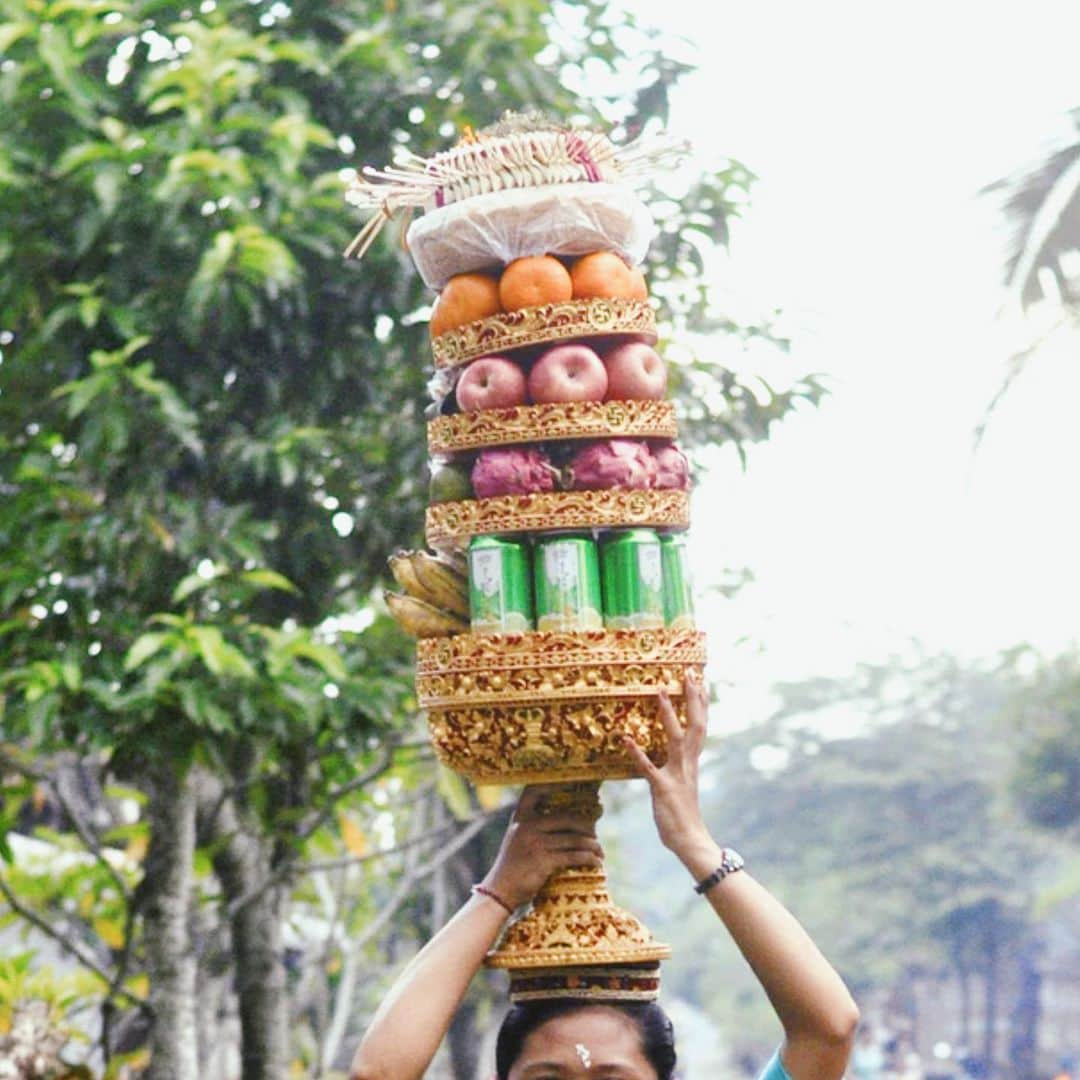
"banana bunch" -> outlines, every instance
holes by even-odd
[[[467,574],[462,560],[423,551],[399,550],[389,557],[388,562],[393,577],[405,592],[386,592],[385,597],[390,613],[407,632],[419,638],[450,635],[469,631],[469,607]]]

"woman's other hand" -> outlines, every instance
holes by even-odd
[[[624,740],[627,750],[650,787],[654,820],[661,840],[666,847],[684,860],[693,848],[712,844],[700,810],[698,779],[700,757],[707,734],[707,692],[702,680],[688,676],[683,683],[687,721],[685,729],[680,723],[668,695],[660,693],[658,710],[667,738],[667,761],[662,767],[655,765],[640,746],[627,735]]]
[[[495,862],[483,881],[484,886],[514,909],[530,901],[554,872],[574,867],[598,867],[602,865],[603,851],[596,838],[594,817],[564,811],[547,812],[550,795],[556,786],[529,786],[523,792],[503,839]]]

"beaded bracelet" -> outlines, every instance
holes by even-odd
[[[492,890],[482,884],[478,883],[473,885],[470,892],[475,895],[482,895],[494,901],[506,910],[507,913],[512,916],[516,912],[506,901]]]

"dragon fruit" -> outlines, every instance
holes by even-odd
[[[477,498],[486,498],[503,495],[524,494],[554,490],[557,473],[546,454],[539,450],[531,448],[499,448],[482,451],[477,457],[471,472],[473,491]]]
[[[666,489],[689,490],[690,486],[689,464],[687,458],[674,443],[668,443],[655,448],[652,453],[656,466],[656,474],[654,485],[657,489]]]
[[[631,489],[645,489],[653,487],[656,474],[656,464],[645,443],[625,439],[611,439],[588,444],[577,452],[571,460],[568,469],[570,489],[593,490],[614,488]]]

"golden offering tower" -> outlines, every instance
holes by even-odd
[[[703,676],[706,642],[694,626],[683,535],[689,524],[689,470],[678,437],[642,264],[656,228],[636,189],[685,149],[660,139],[617,146],[604,134],[554,125],[536,116],[512,117],[427,159],[406,152],[385,170],[366,169],[351,187],[350,202],[373,214],[346,254],[361,258],[383,226],[401,212],[423,211],[407,227],[406,244],[422,278],[438,295],[431,319],[432,391],[428,439],[433,485],[424,528],[431,552],[397,552],[389,562],[402,591],[386,595],[391,612],[418,640],[416,689],[439,760],[476,784],[557,784],[541,804],[600,816],[599,782],[636,774],[623,740],[628,735],[658,763],[666,754],[656,697],[666,690],[682,720],[684,679]],[[491,966],[510,970],[513,1000],[556,997],[638,1000],[657,996],[660,960],[670,954],[634,916],[612,903],[603,870],[578,869],[553,876],[487,959]]]

